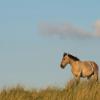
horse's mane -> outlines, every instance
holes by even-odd
[[[63,56],[69,55],[67,56],[69,57],[75,61],[80,61],[80,59],[68,53],[69,54],[65,53],[64,54]]]

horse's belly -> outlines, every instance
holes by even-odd
[[[82,76],[85,77],[91,75],[93,72],[94,71],[90,68],[82,70]]]

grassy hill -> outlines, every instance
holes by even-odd
[[[75,83],[75,81],[71,80],[66,84],[67,85],[63,88],[61,88],[57,87],[59,88],[55,87],[57,88],[53,87],[49,87],[46,89],[38,90],[40,91],[34,90],[27,90],[22,87],[18,86],[17,86],[14,88],[10,88],[1,90],[0,93],[0,100],[100,100],[100,82],[96,82],[90,81],[91,82],[83,81],[82,81],[78,84]]]

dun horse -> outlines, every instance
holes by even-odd
[[[98,80],[98,69],[99,71],[98,66],[94,61],[82,61],[76,57],[70,54],[64,53],[61,63],[60,67],[61,65],[61,69],[62,67],[64,69],[67,64],[70,64],[71,66],[71,70],[76,80],[79,81],[81,76],[82,77],[84,78],[87,77],[87,79],[90,79],[91,78],[96,81]]]

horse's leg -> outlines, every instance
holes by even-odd
[[[75,76],[76,85],[77,84],[80,82],[80,76]]]
[[[98,73],[94,73],[91,77],[93,80],[98,81]]]
[[[92,76],[95,81],[98,81],[98,73],[99,69],[97,64],[95,62],[93,67],[94,71],[94,72]]]
[[[91,76],[88,76],[87,79],[90,80]]]

